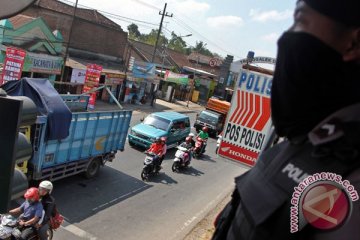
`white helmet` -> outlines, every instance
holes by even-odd
[[[49,192],[50,193],[51,193],[53,189],[53,185],[50,181],[46,180],[44,181],[42,181],[39,185],[40,188],[43,188],[48,190]]]
[[[194,133],[189,133],[188,137],[189,136],[190,137],[194,137],[195,136]]]

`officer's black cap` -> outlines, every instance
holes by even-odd
[[[322,14],[327,16],[334,20],[347,26],[356,27],[360,27],[360,0],[302,0],[305,2],[311,7]]]

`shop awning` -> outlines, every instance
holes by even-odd
[[[92,61],[69,57],[66,62],[66,66],[77,69],[87,70],[86,69],[87,64],[97,64],[102,66],[103,68],[102,73],[106,73],[119,74],[125,75],[125,72],[118,70],[119,66],[113,65],[109,65],[108,63],[100,61]]]

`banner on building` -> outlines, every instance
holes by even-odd
[[[174,82],[174,83],[186,85],[189,84],[189,80],[188,75],[183,74],[179,74],[172,72],[168,70],[167,70],[165,74],[165,81]]]
[[[136,78],[151,79],[155,78],[155,72],[156,68],[154,63],[143,62],[135,61],[133,66],[132,73],[132,77]]]
[[[122,84],[125,78],[125,75],[119,74],[110,73],[106,73],[105,76],[105,83],[107,84],[114,85],[118,85]]]
[[[80,84],[84,84],[85,82],[86,70],[80,69],[74,69],[76,68],[72,69],[71,82]]]
[[[219,149],[219,155],[242,163],[250,166],[254,165],[260,153],[264,149],[267,140],[269,136],[272,123],[271,120],[270,99],[272,80],[272,76],[263,74],[256,72],[243,70],[240,73],[235,89],[233,98],[231,104],[231,106],[223,132],[223,139]]]
[[[28,53],[25,59],[24,67],[24,71],[31,72],[35,72],[49,74],[61,74],[61,71],[63,63],[63,58],[61,57],[51,56],[43,54]]]
[[[9,47],[7,48],[6,49],[6,54],[3,66],[2,75],[1,74],[0,84],[2,84],[7,81],[18,80],[21,78],[22,70],[23,70],[24,60],[26,55],[26,51],[19,49]]]
[[[91,89],[96,88],[98,87],[101,73],[102,71],[102,66],[94,64],[88,64],[85,76],[85,83],[83,89],[83,93],[85,92],[89,92]],[[96,97],[96,92],[94,92],[90,94],[89,104],[89,108],[92,109],[95,107]]]

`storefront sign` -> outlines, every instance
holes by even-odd
[[[80,84],[84,84],[85,82],[86,70],[80,69],[72,69],[71,82]]]
[[[182,84],[186,85],[189,84],[189,80],[188,75],[174,73],[170,71],[167,70],[165,74],[165,81],[173,82],[178,84]]]
[[[135,78],[145,78],[143,79],[154,78],[155,76],[155,64],[152,63],[135,61],[134,64],[132,71],[132,76]]]
[[[123,83],[125,76],[121,74],[106,73],[105,75],[106,79],[105,77],[105,83],[108,84],[115,85],[119,85]]]
[[[268,57],[264,57],[258,56],[260,57],[255,57],[251,59],[243,59],[237,62],[242,64],[251,63],[264,63],[271,64],[275,65],[276,63],[276,59],[274,58]]]
[[[51,56],[42,54],[28,53],[26,58],[25,59],[24,67],[23,71],[51,74],[61,74],[61,70],[63,62],[63,58],[59,57]]]
[[[1,84],[5,81],[19,80],[21,77],[24,61],[26,55],[26,51],[20,49],[12,48],[8,47],[6,50],[6,55],[3,67],[2,75],[0,80],[0,84]]]
[[[85,84],[83,88],[83,93],[85,92],[89,92],[91,89],[99,87],[98,86],[100,77],[102,69],[102,66],[94,64],[88,64],[87,67],[85,78]],[[96,100],[96,92],[90,94],[89,104],[89,108],[92,109],[94,108]]]

